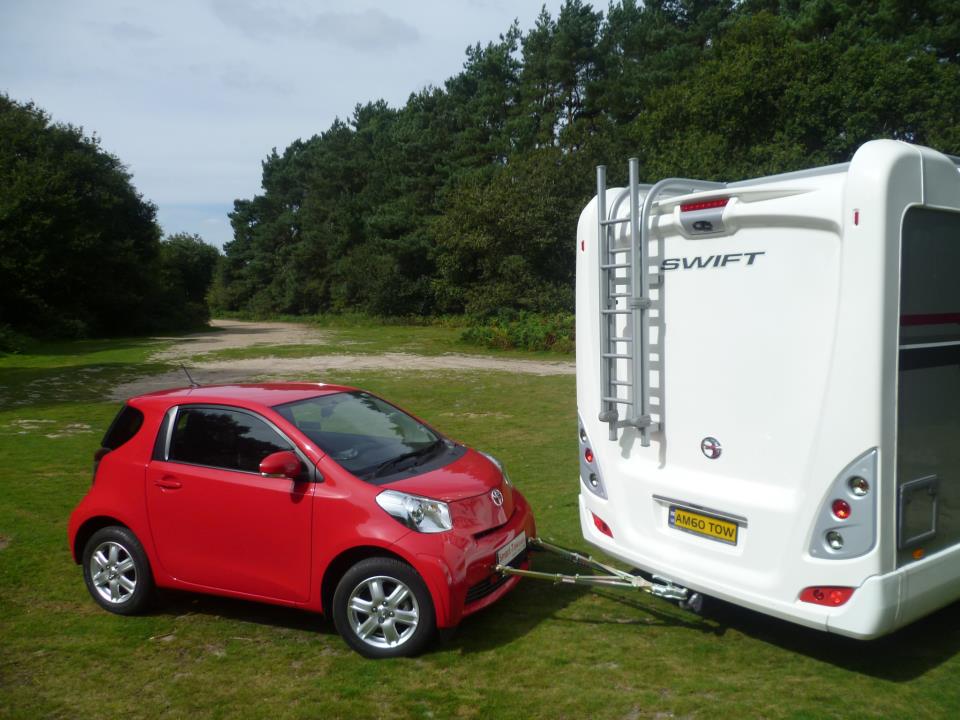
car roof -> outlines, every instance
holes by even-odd
[[[177,388],[158,391],[131,398],[129,402],[134,405],[158,405],[169,406],[184,403],[204,403],[270,407],[334,393],[355,390],[352,387],[319,383],[262,383],[260,384],[239,384],[217,385]]]

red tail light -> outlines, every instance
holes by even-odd
[[[612,538],[613,535],[612,531],[605,521],[604,521],[593,513],[591,513],[594,523],[595,527],[601,532],[606,535]]]
[[[826,586],[815,586],[806,588],[800,593],[799,599],[804,602],[833,607],[840,606],[846,603],[852,595],[856,588],[848,587]]]
[[[835,499],[832,504],[832,513],[839,519],[844,520],[850,517],[851,513],[851,506],[847,501],[840,499]]]
[[[585,451],[584,456],[587,463],[593,463],[594,457],[594,453],[593,455],[592,449],[588,448]]]

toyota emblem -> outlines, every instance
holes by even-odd
[[[498,507],[502,507],[504,500],[503,495],[499,489],[494,489],[490,494],[491,499],[494,505]]]
[[[705,457],[712,460],[719,458],[722,452],[722,447],[720,442],[714,437],[705,437],[701,443],[701,450]]]

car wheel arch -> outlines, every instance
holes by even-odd
[[[321,583],[321,610],[325,616],[332,619],[331,610],[334,593],[340,580],[349,569],[361,561],[374,557],[382,557],[395,559],[417,570],[414,564],[406,557],[399,553],[384,546],[368,545],[362,545],[349,548],[338,555],[326,566]],[[425,579],[428,590],[433,597],[434,593]],[[436,597],[433,602],[436,606]]]
[[[83,552],[87,542],[96,532],[106,527],[113,526],[123,527],[136,535],[135,531],[126,523],[114,517],[106,515],[96,515],[85,520],[77,530],[74,536],[72,546],[72,554],[75,564],[81,564]]]

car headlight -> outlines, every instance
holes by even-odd
[[[430,533],[444,532],[452,529],[452,523],[447,503],[432,499],[392,490],[385,490],[376,497],[377,504],[390,515],[408,527],[419,532]]]
[[[482,455],[492,462],[501,472],[505,485],[512,488],[512,483],[503,463],[493,456],[483,451],[477,451]]]

